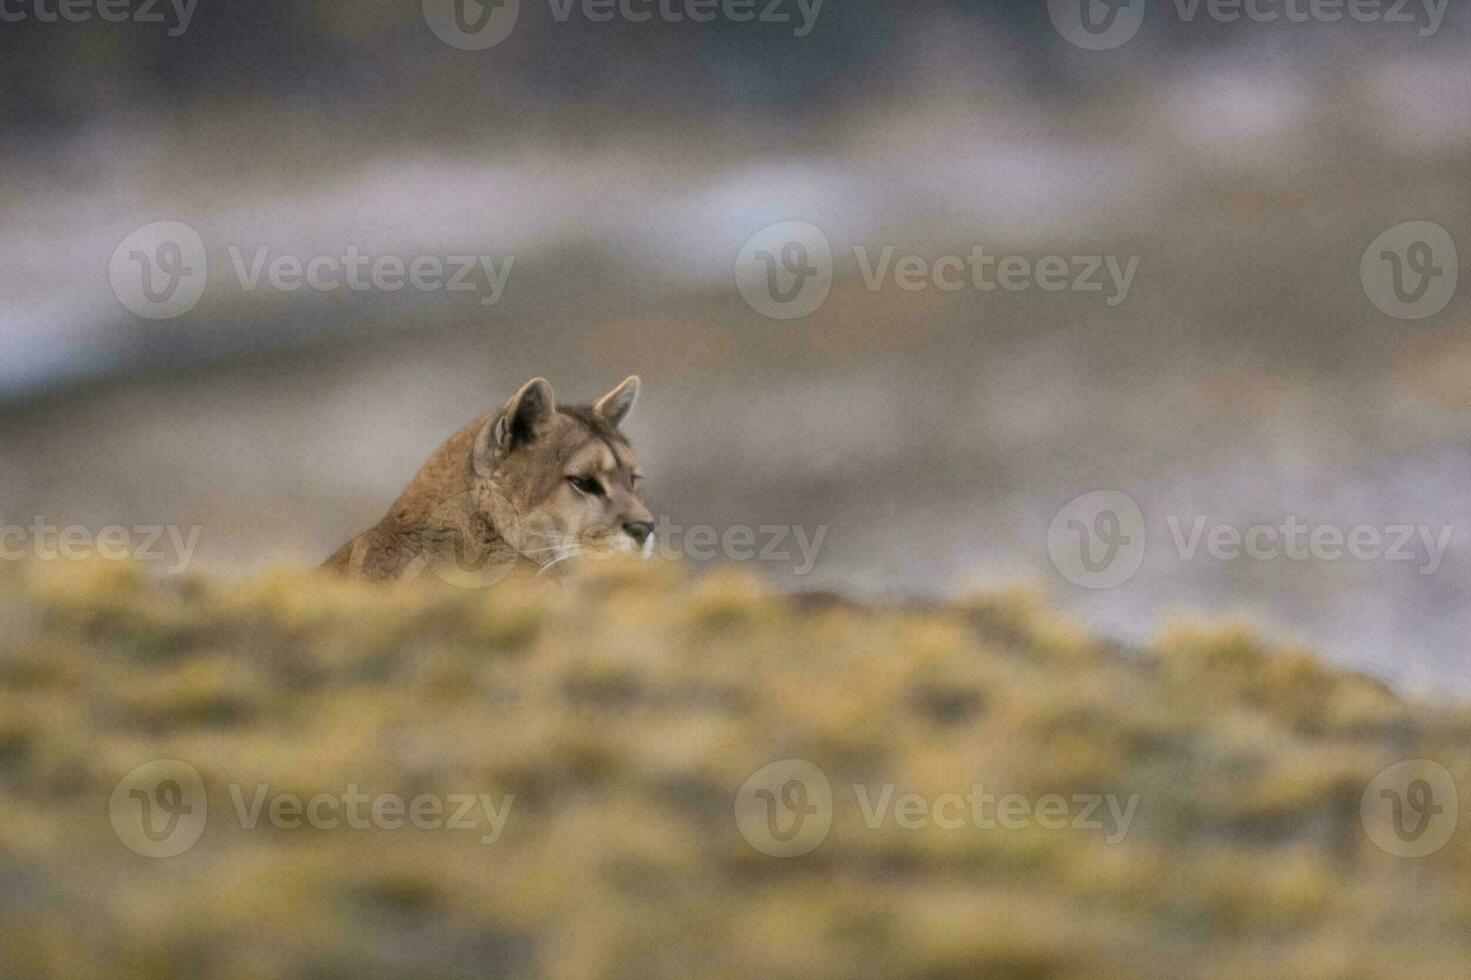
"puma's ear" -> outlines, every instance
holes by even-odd
[[[616,427],[629,415],[637,399],[640,389],[640,378],[635,375],[627,378],[617,386],[595,402],[594,408]]]
[[[497,420],[494,434],[496,445],[503,450],[510,451],[534,440],[556,411],[555,396],[551,385],[546,379],[538,377],[530,380],[509,400]]]
[[[556,412],[554,392],[549,382],[542,377],[532,379],[522,386],[497,415],[490,421],[477,439],[475,450],[475,468],[484,476],[493,470],[495,457],[512,451],[533,441]]]

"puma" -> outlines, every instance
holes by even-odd
[[[639,498],[640,470],[634,453],[619,427],[632,410],[641,388],[638,376],[631,376],[589,406],[558,407],[551,384],[541,377],[528,381],[499,409],[475,420],[437,449],[377,525],[348,541],[323,565],[324,569],[367,581],[403,581],[431,572],[460,584],[489,585],[519,566],[543,570],[590,548],[623,550],[648,555],[653,548],[653,517]]]

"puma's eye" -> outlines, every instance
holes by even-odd
[[[578,490],[583,493],[601,497],[604,493],[603,488],[599,482],[593,478],[569,476],[568,481]]]

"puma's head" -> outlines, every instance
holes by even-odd
[[[558,407],[550,382],[538,377],[529,381],[496,413],[489,416],[474,438],[472,463],[476,498],[501,537],[521,555],[544,567],[587,549],[617,549],[647,554],[653,549],[653,517],[639,498],[640,472],[637,459],[618,427],[634,407],[641,381],[632,375],[589,406]]]

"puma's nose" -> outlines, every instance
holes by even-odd
[[[634,541],[640,548],[653,532],[653,526],[650,522],[636,521],[623,524],[623,529]]]

